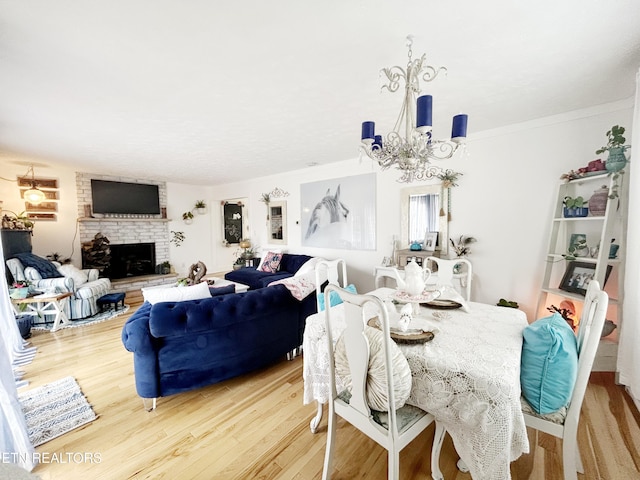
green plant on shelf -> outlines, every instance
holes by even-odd
[[[579,196],[574,198],[570,196],[565,196],[563,201],[563,205],[568,209],[574,209],[581,208],[587,204],[588,204],[588,201],[584,200],[583,196]]]

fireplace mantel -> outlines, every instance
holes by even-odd
[[[104,218],[86,217],[82,217],[77,220],[81,223],[96,222],[170,222],[172,219],[162,218],[118,218],[108,217]]]

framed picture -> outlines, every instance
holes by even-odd
[[[588,284],[594,279],[596,263],[590,263],[573,261],[568,264],[560,285],[559,288],[566,291],[585,295]],[[607,269],[604,282],[605,286],[612,269],[612,265],[607,265]]]
[[[436,246],[438,234],[437,232],[426,232],[423,244],[423,250],[428,251],[434,251]]]
[[[376,174],[369,174],[343,177],[309,183],[301,184],[301,242],[303,246],[360,250],[376,250]]]
[[[569,244],[567,248],[567,251],[577,257],[583,257],[588,256],[589,250],[587,244],[587,238],[586,234],[579,233],[571,234]]]

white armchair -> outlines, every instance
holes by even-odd
[[[98,269],[89,269],[81,270],[69,265],[61,265],[57,262],[50,262],[64,277],[46,278],[33,266],[25,267],[19,258],[11,258],[5,262],[15,281],[26,280],[32,283],[36,289],[43,290],[54,288],[60,293],[69,292],[73,293],[65,307],[65,312],[70,319],[79,319],[88,317],[98,313],[97,299],[109,292],[111,288],[110,280],[106,278],[98,278],[99,274]],[[37,257],[38,261],[49,262],[45,259]]]

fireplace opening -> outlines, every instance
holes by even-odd
[[[110,244],[111,255],[109,267],[107,271],[108,277],[112,279],[118,279],[155,274],[155,243],[139,243],[135,244]]]

